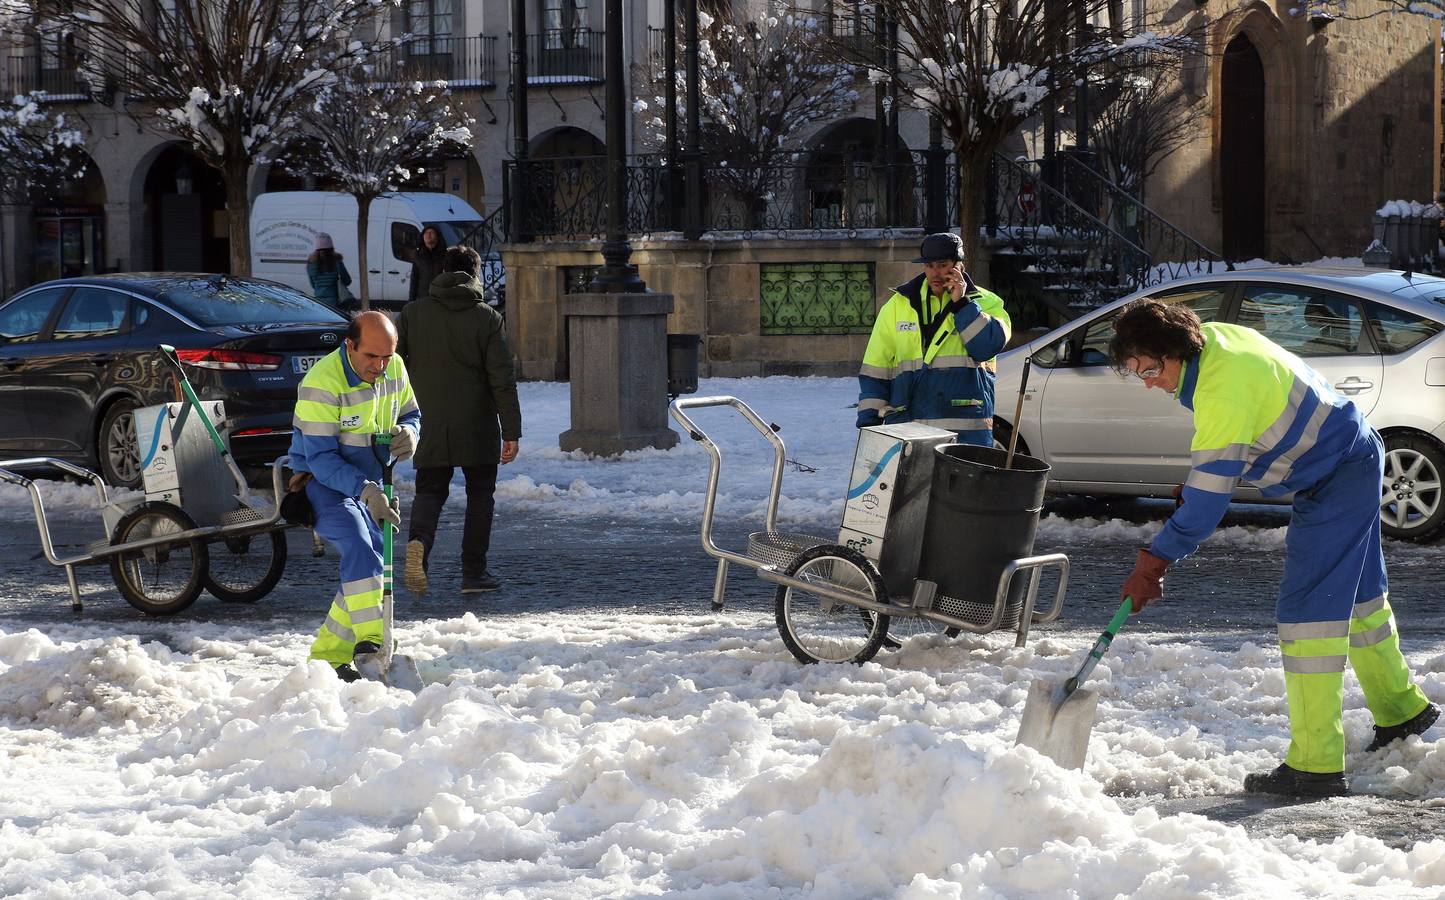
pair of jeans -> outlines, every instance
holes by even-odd
[[[467,500],[462,539],[462,574],[464,580],[479,578],[487,571],[487,560],[494,509],[494,494],[498,470],[497,464],[462,466]],[[420,467],[415,470],[415,498],[412,504],[408,540],[418,540],[423,544],[428,561],[433,547],[440,515],[449,494],[450,482],[456,467]]]

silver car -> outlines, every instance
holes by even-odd
[[[1415,540],[1432,539],[1445,524],[1440,482],[1445,463],[1445,278],[1361,267],[1300,266],[1244,270],[1185,279],[1154,286],[1088,314],[999,356],[994,438],[1006,445],[1013,428],[1018,427],[1020,450],[1052,465],[1049,488],[1052,492],[1166,497],[1188,477],[1193,418],[1173,397],[1116,374],[1105,358],[1116,314],[1125,303],[1143,296],[1191,306],[1203,321],[1229,322],[1252,327],[1302,358],[1363,411],[1385,439],[1387,454],[1381,501],[1382,528],[1386,535]],[[1018,423],[1013,422],[1024,358],[1033,361]],[[1242,484],[1235,492],[1236,500],[1259,502],[1258,490]]]

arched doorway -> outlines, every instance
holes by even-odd
[[[1222,242],[1225,258],[1235,261],[1264,257],[1267,253],[1265,190],[1265,78],[1263,64],[1255,47],[1247,35],[1241,33],[1227,45],[1222,61],[1221,86],[1220,190],[1222,213]]]
[[[519,233],[529,237],[548,235],[574,237],[590,236],[600,229],[605,208],[605,145],[596,137],[580,128],[565,126],[550,131],[532,140],[529,146],[531,164],[527,166],[524,184],[525,210]]]
[[[226,273],[230,271],[229,241],[225,187],[219,173],[181,145],[173,144],[158,155],[146,176],[144,192],[151,238],[151,268],[158,271],[177,271]]]
[[[804,179],[807,196],[808,224],[815,228],[868,228],[916,222],[915,175],[907,145],[901,144],[891,166],[878,123],[870,119],[856,118],[837,123],[814,139]]]
[[[67,178],[31,187],[33,249],[31,277],[34,282],[99,273],[108,270],[105,253],[105,219],[106,189],[99,168],[85,151],[78,151],[84,158],[84,165]]]

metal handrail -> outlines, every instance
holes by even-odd
[[[1116,184],[1075,157],[1061,154],[1055,157],[1062,161],[1068,175],[1082,176],[1109,197],[1116,206],[1131,208],[1138,219],[1150,222],[1171,240],[1175,241],[1193,250],[1197,258],[1194,263],[1202,262],[1208,265],[1208,271],[1213,272],[1214,263],[1225,264],[1227,271],[1233,271],[1233,264],[1175,225],[1156,212],[1141,200],[1129,194]],[[1182,259],[1177,261],[1187,266],[1191,264],[1191,260]],[[1183,273],[1171,271],[1170,276],[1174,277]],[[1167,265],[1169,260],[1162,262]]]

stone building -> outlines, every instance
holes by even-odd
[[[1358,256],[1370,239],[1370,212],[1390,198],[1430,199],[1439,188],[1441,90],[1438,24],[1421,17],[1391,14],[1357,20],[1314,18],[1292,0],[1130,0],[1126,31],[1155,25],[1202,34],[1206,40],[1179,76],[1185,94],[1205,112],[1196,134],[1153,175],[1144,196],[1154,210],[1204,245],[1233,257],[1305,260],[1327,255]],[[854,372],[875,309],[905,277],[925,222],[928,121],[917,109],[900,111],[895,156],[885,156],[882,91],[860,77],[857,109],[800,136],[796,163],[763,208],[717,212],[699,241],[656,226],[634,240],[636,263],[649,286],[678,296],[669,331],[704,334],[703,374]],[[21,31],[8,35],[0,69],[10,93],[40,88],[85,131],[92,166],[74,182],[41,186],[27,203],[0,206],[0,239],[5,291],[49,277],[115,270],[178,269],[221,271],[227,267],[227,227],[220,178],[179,143],[141,127],[132,98],[94,92],[75,72],[85,35],[38,37]],[[444,79],[477,119],[471,153],[460,159],[423,161],[431,187],[461,196],[484,214],[501,209],[516,117],[509,66],[512,0],[405,0],[390,27],[411,36],[395,53],[397,71]],[[604,152],[603,0],[527,0],[527,156],[547,162],[560,192],[586,193],[593,160]],[[508,321],[525,378],[565,377],[567,369],[566,324],[558,311],[563,294],[583,286],[600,257],[596,227],[553,223],[504,251],[508,272]],[[628,95],[649,100],[662,92],[664,0],[625,0]],[[851,0],[803,0],[834,35],[849,37],[867,4]],[[257,166],[250,178],[250,193],[305,186],[292,176]],[[1041,154],[1040,127],[1030,127],[1008,149],[1008,157]],[[629,153],[655,152],[635,120],[629,123]],[[1019,186],[1000,185],[999,206],[1023,207]],[[732,0],[698,0],[705,10]],[[989,261],[972,265],[986,279]]]

